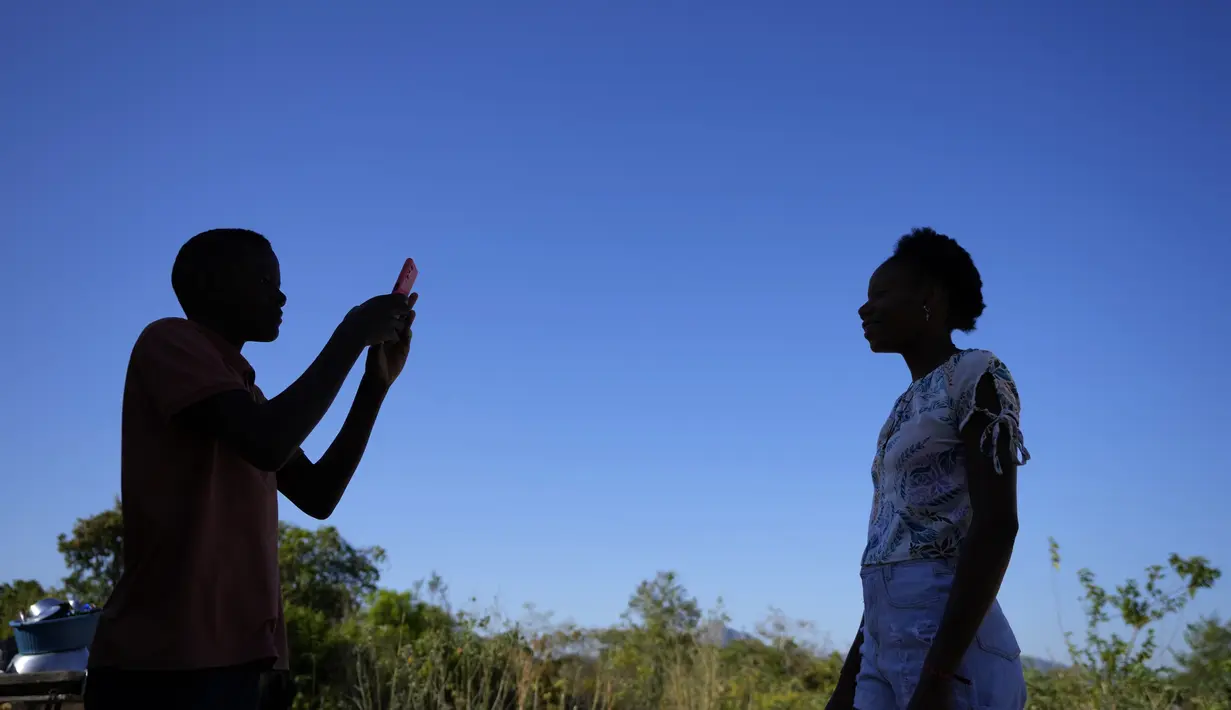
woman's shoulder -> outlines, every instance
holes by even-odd
[[[958,431],[965,430],[970,419],[977,412],[983,412],[989,419],[986,431],[980,436],[996,439],[998,427],[1008,426],[1012,449],[1018,465],[1024,465],[1030,458],[1024,446],[1019,424],[1021,403],[1017,386],[1007,366],[991,350],[973,349],[961,352],[956,359],[950,388]],[[982,391],[994,394],[998,407],[991,404],[989,398],[985,404],[979,401],[986,395],[980,394],[981,383],[988,378],[993,389]],[[996,453],[995,468],[997,474],[1001,472],[1001,464]]]
[[[953,360],[953,372],[959,374],[969,374],[977,377],[988,372],[996,374],[1003,370],[1004,375],[1008,375],[1008,368],[1004,363],[993,351],[984,349],[966,349],[958,353]]]
[[[973,390],[984,375],[990,375],[997,381],[1012,385],[1014,380],[1007,366],[994,352],[984,349],[968,349],[960,352],[952,361],[951,368],[947,374],[950,386],[960,390]]]

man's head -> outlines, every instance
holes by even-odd
[[[867,302],[858,310],[872,351],[899,353],[906,352],[926,342],[947,339],[953,331],[971,332],[985,308],[982,293],[982,279],[968,252],[953,239],[930,228],[917,228],[899,239],[893,255],[876,270],[869,281]]]
[[[172,286],[187,317],[207,325],[238,345],[248,341],[269,342],[277,339],[286,297],[280,290],[281,283],[279,263],[267,239],[259,233],[244,229],[225,228],[205,231],[188,240],[179,251],[172,270]]]

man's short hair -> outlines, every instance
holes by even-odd
[[[171,279],[173,289],[182,307],[187,310],[200,295],[194,291],[198,288],[200,275],[242,258],[254,248],[268,249],[271,245],[266,237],[252,230],[236,228],[218,228],[202,232],[189,239],[180,249],[174,262]]]

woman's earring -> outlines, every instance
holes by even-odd
[[[925,315],[925,322],[931,321],[930,320],[930,310],[928,306],[924,304],[923,308]]]

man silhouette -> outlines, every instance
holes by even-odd
[[[289,707],[288,658],[278,570],[278,492],[311,517],[324,520],[332,513],[358,465],[386,392],[403,368],[408,351],[417,295],[381,294],[350,310],[308,369],[281,394],[267,400],[255,383],[255,372],[240,352],[247,342],[271,342],[278,336],[284,303],[278,261],[266,237],[246,229],[215,229],[196,235],[181,248],[172,270],[172,285],[186,317],[155,320],[139,335],[130,357],[123,398],[121,484],[124,517],[123,573],[104,609],[91,651],[85,701],[88,710],[140,707],[241,710]],[[312,462],[299,447],[323,417],[364,348],[368,347],[363,379],[341,430],[319,461]]]

